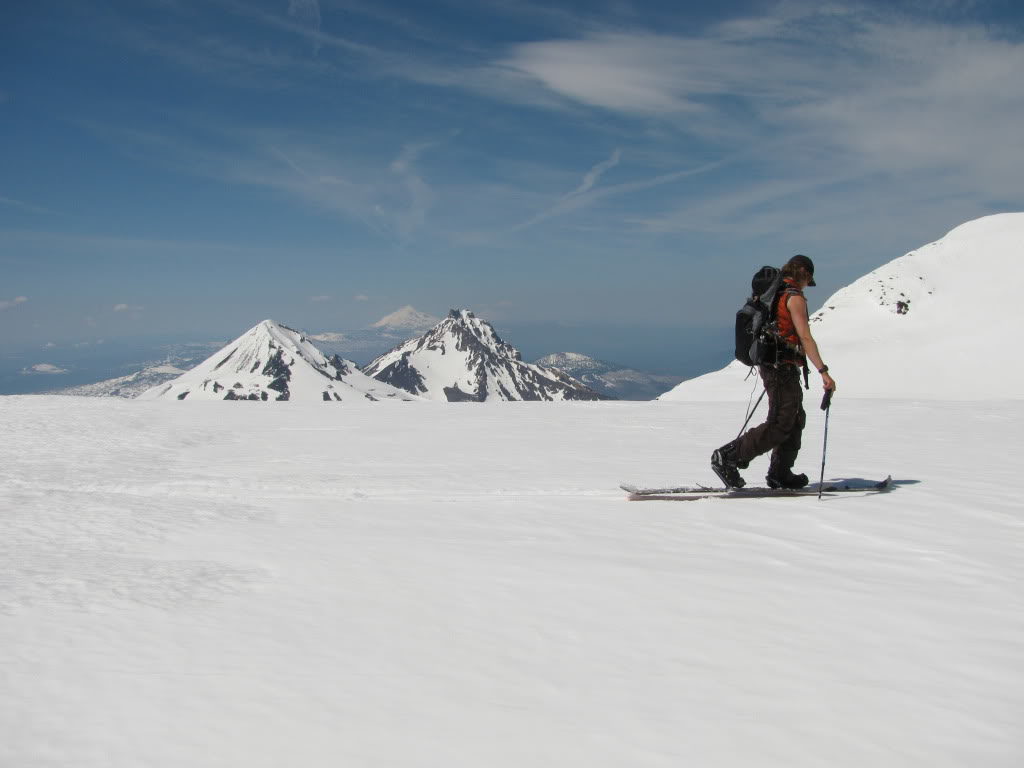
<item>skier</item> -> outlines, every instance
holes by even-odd
[[[770,467],[766,478],[769,488],[797,489],[808,485],[806,474],[793,474],[792,469],[801,445],[801,435],[806,421],[799,378],[802,369],[806,383],[808,358],[822,376],[824,389],[834,391],[837,385],[820,356],[817,345],[811,334],[806,301],[802,289],[815,285],[813,261],[805,255],[796,255],[781,269],[784,284],[778,298],[777,319],[779,356],[775,364],[758,366],[770,405],[766,421],[713,452],[711,460],[712,468],[727,487],[741,488],[745,483],[738,470],[747,467],[753,458],[772,450]]]

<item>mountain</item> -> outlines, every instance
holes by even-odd
[[[394,348],[399,343],[421,334],[440,322],[440,318],[421,312],[410,306],[405,306],[375,322],[368,328],[338,331],[329,331],[307,335],[325,352],[366,362],[375,358]]]
[[[957,227],[941,239],[891,261],[834,293],[811,318],[811,328],[838,387],[837,397],[964,400],[1019,399],[1024,396],[1019,380],[1024,368],[1015,352],[1020,318],[1019,286],[1024,282],[1024,213],[1007,213],[977,219]],[[684,382],[659,400],[745,400],[754,386],[744,379],[749,370],[737,361],[722,370]],[[806,293],[813,303],[813,288]]]
[[[148,390],[182,375],[185,371],[171,364],[164,364],[145,368],[132,374],[84,385],[66,388],[52,393],[53,394],[95,397],[119,397],[129,399],[134,398]]]
[[[594,400],[607,399],[561,371],[523,362],[518,350],[501,340],[489,323],[476,317],[471,311],[452,309],[446,318],[418,338],[408,341],[370,363],[364,370],[376,379],[432,400],[462,401],[525,400]]]
[[[618,364],[596,359],[579,353],[566,352],[550,354],[534,362],[545,367],[556,368],[578,380],[594,391],[613,398],[625,400],[651,400],[666,392],[679,383],[683,377],[652,374],[628,368]]]
[[[407,305],[372,324],[370,328],[386,331],[417,334],[424,333],[438,323],[441,319],[416,310],[412,305]]]
[[[349,401],[393,399],[409,400],[416,399],[405,392],[374,380],[364,374],[352,363],[336,356],[329,359],[300,332],[266,319],[186,373],[171,381],[150,389],[140,395],[140,399],[269,400],[322,401]]]

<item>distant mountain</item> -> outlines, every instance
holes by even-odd
[[[50,394],[96,397],[117,397],[129,399],[134,398],[147,390],[166,382],[172,380],[186,372],[182,369],[170,364],[165,364],[145,368],[135,373],[94,383],[61,389]]]
[[[364,362],[371,360],[392,349],[399,343],[422,334],[440,322],[440,318],[421,312],[410,306],[405,306],[373,323],[369,328],[337,331],[329,331],[307,335],[325,352]]]
[[[266,319],[191,370],[172,380],[150,389],[140,395],[140,399],[256,400],[337,401],[398,399],[407,400],[416,399],[408,393],[377,381],[365,375],[352,363],[336,356],[329,359],[300,332]]]
[[[408,341],[370,363],[363,371],[379,380],[432,400],[462,401],[525,400],[592,400],[607,399],[561,371],[523,362],[520,353],[512,346],[503,342],[489,323],[476,317],[471,311],[452,309],[446,318],[418,338]]]
[[[1013,351],[1020,322],[1020,286],[1024,278],[1024,213],[1007,213],[977,219],[957,227],[941,239],[890,261],[833,294],[810,319],[812,332],[837,384],[836,402],[847,397],[962,400],[1020,399],[1024,394],[1016,374],[1021,368]],[[724,369],[683,382],[660,400],[745,400],[753,385],[743,379],[749,370],[737,361]],[[814,302],[814,287],[805,292],[809,301]],[[812,391],[821,387],[812,375]]]
[[[372,324],[371,328],[387,331],[405,333],[420,334],[425,332],[440,322],[440,318],[435,317],[417,310],[411,305],[407,305]]]
[[[652,374],[628,368],[618,364],[596,359],[579,353],[565,352],[551,354],[534,361],[539,365],[558,369],[578,380],[594,391],[607,396],[625,400],[651,400],[668,391],[681,382],[683,377]]]

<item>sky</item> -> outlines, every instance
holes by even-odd
[[[1024,209],[1024,6],[1016,2],[859,3],[610,1],[440,0],[430,3],[377,0],[39,0],[0,8],[0,349],[20,344],[45,349],[158,335],[230,339],[266,317],[312,332],[361,328],[405,304],[441,317],[451,307],[467,307],[503,328],[573,328],[577,340],[619,339],[644,329],[696,334],[728,329],[756,268],[805,252],[818,264],[812,305],[871,269],[985,214]]]

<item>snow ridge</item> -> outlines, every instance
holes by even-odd
[[[116,397],[131,399],[154,387],[181,376],[185,371],[171,364],[162,364],[145,368],[134,373],[89,384],[66,388],[50,394],[54,394],[91,397]]]
[[[470,310],[452,309],[446,318],[420,337],[406,342],[371,362],[364,371],[379,380],[429,399],[450,401],[583,400],[608,399],[559,370],[523,362],[519,351],[502,340],[488,322],[479,318]]]
[[[1024,365],[1018,355],[1006,354],[1017,347],[1016,332],[1020,322],[1019,287],[1024,281],[1024,213],[1008,213],[984,217],[957,227],[941,239],[896,258],[834,293],[810,319],[824,359],[838,383],[838,395],[862,397],[958,400],[1018,399],[1024,397],[1019,381]],[[747,398],[753,385],[744,380],[749,369],[735,361],[722,370],[687,381],[658,399],[669,400],[739,400]],[[807,293],[813,303],[813,288]]]
[[[300,332],[267,319],[263,321],[188,372],[167,383],[148,390],[140,395],[140,400],[161,398],[266,401],[340,401],[394,399],[416,399],[407,393],[376,381],[362,373],[354,364],[335,355],[329,359]]]

